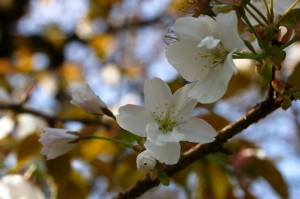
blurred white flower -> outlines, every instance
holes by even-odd
[[[107,108],[107,107],[105,103],[93,92],[89,85],[85,82],[83,83],[76,83],[71,85],[70,91],[72,98],[71,103],[76,106],[88,112],[95,114],[104,114],[102,110]]]
[[[204,143],[213,141],[216,134],[215,130],[206,122],[198,118],[191,118],[192,113],[197,103],[197,101],[187,97],[188,89],[185,87],[178,90],[172,95],[171,90],[165,82],[158,78],[155,78],[146,80],[144,85],[145,107],[146,108],[134,105],[125,105],[119,109],[119,114],[116,116],[118,124],[123,128],[141,137],[148,137],[144,145],[154,158],[167,164],[174,164],[179,160],[180,154],[180,146],[179,141],[186,141]]]
[[[153,157],[149,151],[146,150],[142,152],[137,156],[136,160],[137,166],[137,167],[140,172],[148,172],[152,170],[156,165],[156,161],[154,157]]]
[[[191,17],[185,17],[177,19],[173,29],[179,40],[167,46],[166,55],[170,64],[174,66],[177,71],[188,81],[193,82],[187,86],[191,89],[188,95],[202,103],[211,103],[220,99],[224,94],[227,88],[228,83],[232,76],[237,70],[233,62],[232,57],[233,53],[244,48],[244,43],[240,38],[237,31],[237,18],[234,12],[232,12],[225,14],[219,14],[215,19],[215,20],[207,16],[201,16],[197,18]]]
[[[23,176],[15,174],[16,175],[7,175],[1,178],[0,183],[0,198],[3,199],[44,199],[45,197],[40,189],[32,184],[31,182],[24,179]]]
[[[45,128],[43,133],[40,138],[39,141],[43,146],[42,150],[42,154],[47,156],[47,160],[53,159],[66,153],[73,149],[76,143],[71,143],[74,141],[79,137],[71,133],[67,130],[65,129],[49,128]]]

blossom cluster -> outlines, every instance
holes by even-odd
[[[192,117],[195,108],[198,103],[212,103],[218,100],[224,95],[229,81],[231,77],[237,70],[232,60],[232,54],[237,51],[244,49],[244,45],[237,32],[237,19],[235,13],[232,12],[227,14],[220,14],[214,19],[207,16],[202,16],[198,18],[190,17],[185,17],[177,19],[173,29],[178,41],[171,44],[167,47],[166,56],[170,63],[189,83],[172,94],[171,90],[165,82],[158,78],[147,79],[144,84],[144,89],[145,107],[130,104],[120,107],[116,119],[117,123],[124,129],[138,136],[146,138],[144,145],[146,151],[142,152],[137,158],[137,166],[140,171],[150,171],[155,167],[156,161],[167,164],[174,164],[178,162],[181,152],[180,142],[185,141],[197,143],[206,143],[214,141],[216,134],[214,128],[202,119]],[[78,136],[74,135],[63,129],[59,129],[47,128],[39,141],[43,144],[42,154],[46,155],[48,159],[53,159],[71,150],[74,146]],[[103,115],[109,112],[107,106],[92,90],[87,83],[74,84],[70,89],[72,97],[71,103],[92,114]]]
[[[231,78],[238,71],[233,61],[234,55],[239,58],[252,58],[265,64],[262,60],[266,57],[265,53],[257,54],[249,42],[244,42],[240,37],[237,26],[238,22],[236,11],[231,11],[226,13],[219,13],[213,17],[205,15],[177,18],[173,28],[175,41],[167,46],[166,55],[168,61],[188,83],[173,93],[166,82],[156,77],[144,81],[144,107],[130,104],[120,107],[115,117],[107,106],[92,90],[87,83],[75,84],[70,90],[72,97],[71,103],[88,112],[98,115],[106,115],[116,120],[120,127],[142,138],[142,146],[145,150],[137,156],[137,167],[139,171],[148,172],[154,169],[158,162],[168,164],[175,164],[179,161],[181,153],[181,146],[180,142],[184,141],[198,143],[206,143],[213,142],[217,134],[214,128],[204,120],[192,116],[198,103],[213,103],[219,100],[224,96]],[[47,128],[39,141],[44,145],[42,152],[50,160],[71,150],[76,140],[80,140],[80,136],[70,133],[66,130]],[[261,42],[262,38],[269,36],[258,27],[252,26],[245,13],[238,8],[243,6],[249,1],[237,0],[219,0],[232,10],[236,8],[242,18],[257,38],[258,45],[264,50],[272,53],[273,65],[284,60],[285,55],[267,42]],[[279,37],[278,30],[274,26],[274,34],[270,34],[270,39]],[[290,37],[286,33],[279,42],[289,41]],[[208,1],[199,1],[200,7],[205,5],[211,8]],[[299,21],[294,33],[299,36]],[[245,43],[250,50],[253,54],[247,52]],[[261,14],[262,20],[268,20]],[[271,20],[275,16],[269,16]],[[260,19],[255,19],[260,23]],[[276,91],[277,86],[273,86]]]

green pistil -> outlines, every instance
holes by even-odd
[[[172,131],[175,125],[176,124],[172,121],[170,117],[166,117],[163,119],[158,119],[157,122],[159,126],[159,130],[165,134]]]
[[[212,68],[220,64],[223,64],[225,62],[228,52],[224,49],[222,45],[218,44],[215,48],[212,49],[207,53],[200,55],[201,57],[208,60],[208,65],[203,66],[206,68],[207,67]]]

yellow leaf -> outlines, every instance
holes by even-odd
[[[87,160],[92,160],[97,158],[102,155],[109,156],[115,157],[120,151],[120,149],[119,145],[116,144],[109,141],[102,140],[96,139],[91,139],[93,140],[88,140],[80,142],[78,148],[82,157],[83,157]],[[93,135],[105,137],[110,137],[108,133],[109,132],[99,130]]]
[[[115,179],[115,182],[119,184],[123,189],[126,189],[136,184],[136,182],[144,177],[144,175],[139,172],[138,171],[136,165],[136,157],[135,155],[132,155],[128,156],[118,165],[114,175]]]
[[[228,178],[224,172],[220,170],[222,169],[215,164],[209,164],[207,168],[210,176],[210,185],[212,190],[214,194],[216,199],[225,199],[229,190],[230,186],[228,179]]]

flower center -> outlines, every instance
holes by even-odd
[[[157,121],[159,128],[158,128],[161,132],[165,134],[172,131],[173,129],[176,125],[176,123],[172,121],[172,119],[168,116],[164,117],[166,118],[160,119],[159,118],[155,121]]]
[[[209,67],[214,67],[220,64],[224,63],[225,60],[228,53],[225,50],[221,44],[219,44],[209,52],[202,55],[201,56],[202,58],[207,59],[208,63],[211,66]]]
[[[207,51],[204,53],[199,53],[199,56],[203,59],[207,61],[202,69],[203,72],[207,67],[212,68],[224,63],[228,54],[228,53],[224,48],[219,40],[212,37],[205,37],[200,43],[198,46],[200,48],[206,48]]]

